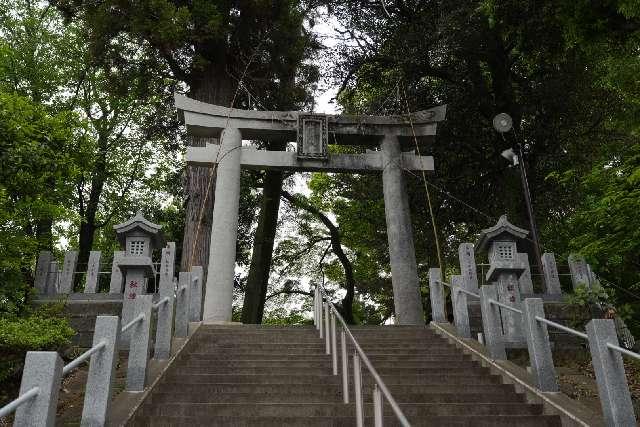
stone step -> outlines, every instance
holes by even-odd
[[[180,356],[179,360],[205,360],[215,364],[217,361],[246,360],[269,361],[273,360],[306,361],[331,361],[331,356],[324,354],[298,355],[294,357],[287,353],[235,353],[231,356],[217,353],[194,352]],[[400,359],[397,354],[376,354],[374,355],[367,353],[367,356],[372,363],[377,362],[381,362],[398,363],[399,361],[412,363],[417,362],[450,362],[470,361],[472,360],[470,356],[461,353],[440,355],[419,355],[407,356]],[[352,353],[347,355],[351,360]]]
[[[266,393],[247,392],[243,393],[226,393],[214,394],[197,392],[178,392],[174,390],[167,390],[163,392],[153,393],[149,401],[151,405],[156,405],[168,403],[298,403],[327,403],[331,402],[342,403],[342,392],[331,386],[331,389],[321,388],[308,388],[303,392],[292,394],[288,390],[276,389]],[[524,402],[523,396],[518,394],[510,394],[500,393],[496,394],[472,393],[418,393],[404,394],[394,393],[393,398],[400,403],[505,403]],[[364,402],[372,402],[372,393],[364,393]],[[353,392],[350,397],[353,399]]]
[[[171,371],[166,374],[165,382],[183,382],[187,384],[209,383],[211,384],[235,382],[240,383],[261,383],[280,384],[303,383],[321,386],[325,384],[339,384],[340,376],[326,375],[296,375],[286,374],[282,375],[272,374],[197,374]],[[386,385],[395,384],[451,385],[456,384],[464,385],[471,384],[498,384],[500,379],[496,376],[486,375],[479,375],[474,372],[469,374],[462,375],[444,374],[440,373],[431,375],[396,375],[392,376],[381,374]],[[363,382],[371,382],[369,376],[363,371]]]
[[[164,403],[157,405],[151,403],[143,405],[140,416],[215,416],[238,417],[263,416],[270,417],[282,416],[293,417],[341,416],[346,417],[354,413],[355,409],[353,404],[331,403],[236,403]],[[467,416],[476,415],[542,415],[542,406],[535,404],[511,403],[450,403],[446,404],[434,403],[427,403],[421,404],[407,403],[400,406],[407,418],[463,414]],[[365,414],[371,415],[373,409],[371,404],[364,404]],[[391,410],[387,404],[387,412]]]
[[[129,425],[136,427],[205,427],[214,426],[237,427],[297,427],[301,426],[310,427],[353,427],[355,423],[354,416],[340,417],[219,417],[186,417],[166,416],[161,418],[140,416]],[[410,420],[412,425],[416,427],[511,427],[515,426],[524,427],[561,427],[560,417],[552,416],[525,415],[509,416],[470,416],[458,415],[456,416],[436,416],[421,420]],[[384,426],[394,427],[400,425],[394,416],[385,416],[383,422]],[[365,425],[373,426],[373,418],[367,417],[363,420]]]
[[[181,366],[197,369],[199,367],[217,368],[221,369],[236,368],[240,369],[249,368],[260,368],[264,369],[283,368],[317,368],[332,369],[332,360],[327,356],[320,360],[280,359],[263,360],[258,358],[245,360],[223,359],[214,360],[185,357]],[[445,370],[454,369],[464,369],[479,368],[480,366],[476,361],[466,360],[447,361],[443,360],[437,361],[423,361],[419,360],[415,361],[400,360],[396,361],[388,360],[370,360],[376,369],[400,368],[407,369],[411,368],[418,369],[441,369]],[[352,360],[349,358],[349,365],[352,366]],[[339,358],[338,362],[340,367],[341,360]]]
[[[209,373],[242,374],[246,375],[267,373],[269,374],[284,375],[288,374],[293,375],[319,375],[331,373],[331,365],[321,366],[300,366],[288,365],[275,366],[271,365],[265,366],[227,366],[214,364],[191,362],[187,362],[178,367],[173,368],[183,373],[185,369],[191,373],[205,374]],[[399,363],[394,366],[374,366],[377,372],[382,376],[411,375],[430,375],[444,373],[452,375],[466,375],[476,373],[489,373],[488,369],[475,367],[477,365],[470,364],[460,367],[445,365],[433,367],[406,367]],[[363,374],[366,375],[368,370],[363,367]]]
[[[197,344],[246,344],[257,344],[279,342],[294,342],[307,345],[314,344],[321,345],[325,345],[325,340],[314,336],[300,336],[278,335],[271,336],[267,335],[253,336],[240,335],[235,337],[223,336],[197,336]],[[358,344],[364,348],[382,346],[410,346],[423,348],[440,347],[448,347],[455,348],[454,346],[441,340],[413,339],[398,339],[397,337],[391,338],[376,338],[358,339]],[[348,340],[347,345],[352,347],[352,343]],[[341,340],[337,339],[338,346]]]
[[[193,352],[216,354],[221,353],[231,354],[236,353],[246,353],[250,352],[261,353],[316,354],[325,354],[325,345],[307,345],[303,344],[299,345],[287,344],[259,344],[217,345],[209,343],[205,344],[199,343],[192,347]],[[429,348],[413,347],[386,346],[373,349],[364,349],[366,355],[388,354],[390,353],[394,354],[399,358],[404,356],[421,355],[453,355],[460,354],[458,349],[446,347],[433,347]],[[348,352],[353,352],[350,348]]]
[[[272,352],[248,352],[240,353],[219,352],[215,351],[209,352],[205,352],[200,349],[194,349],[194,351],[179,357],[180,361],[193,360],[204,360],[213,363],[217,361],[242,360],[262,360],[266,361],[273,360],[290,360],[321,361],[327,360],[331,362],[331,356],[324,353],[304,354],[294,354],[274,351]]]
[[[189,373],[196,374],[253,375],[259,374],[301,376],[316,375],[327,375],[331,374],[331,369],[326,367],[301,368],[283,367],[228,367],[206,366],[200,366],[191,370],[187,367]],[[444,374],[454,376],[476,375],[482,373],[488,374],[488,371],[477,371],[472,368],[463,369],[411,368],[394,367],[392,368],[380,368],[375,370],[384,378],[390,378],[398,376],[408,376],[413,375],[428,376]],[[172,369],[172,372],[184,372],[184,367],[177,367]],[[363,376],[368,376],[368,370],[363,370]]]
[[[236,394],[246,394],[251,393],[257,395],[267,394],[288,393],[292,395],[305,394],[318,396],[323,395],[341,395],[341,384],[339,381],[331,384],[323,384],[318,387],[315,383],[311,388],[309,383],[292,383],[283,388],[281,384],[259,383],[201,383],[189,384],[182,382],[167,382],[161,383],[158,392],[166,391],[176,395],[192,393],[211,395]],[[394,397],[402,395],[408,396],[413,395],[445,394],[449,395],[462,393],[483,396],[500,396],[517,400],[524,399],[524,395],[516,393],[513,385],[505,384],[487,384],[477,385],[465,384],[463,388],[458,385],[446,385],[436,384],[432,385],[422,384],[407,385],[387,384],[387,387]],[[372,383],[363,385],[363,392],[365,396],[370,396],[373,389]],[[353,390],[353,380],[349,377],[350,389]]]

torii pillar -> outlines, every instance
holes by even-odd
[[[435,136],[437,122],[444,120],[447,107],[443,106],[412,114],[411,121],[405,116],[337,116],[291,112],[269,112],[232,109],[200,102],[177,94],[175,99],[180,119],[185,123],[189,133],[197,136],[220,137],[220,145],[208,144],[204,147],[187,147],[186,162],[207,166],[218,164],[209,261],[203,317],[203,322],[231,322],[239,204],[241,168],[363,173],[382,172],[384,201],[390,257],[396,324],[425,324],[418,279],[409,206],[402,169],[433,171],[433,158],[429,156],[418,156],[409,151],[414,145],[414,134],[420,140]],[[279,139],[299,142],[297,152],[277,152],[241,147],[243,139]],[[328,142],[346,145],[362,145],[381,149],[360,154],[328,154]]]

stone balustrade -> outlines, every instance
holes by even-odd
[[[482,339],[490,357],[496,360],[507,360],[505,343],[507,335],[503,328],[502,318],[505,311],[515,316],[520,322],[529,355],[533,379],[538,389],[544,392],[557,392],[559,388],[556,377],[548,327],[557,328],[587,341],[593,365],[605,422],[610,426],[636,426],[636,421],[622,358],[623,354],[640,360],[640,354],[631,351],[619,346],[614,319],[593,319],[586,324],[586,334],[544,318],[546,317],[542,298],[525,298],[518,307],[500,302],[496,285],[482,285],[478,294],[464,289],[459,276],[453,276],[450,283],[443,282],[440,268],[431,268],[429,274],[431,303],[434,322],[446,322],[446,303],[444,287],[450,288],[453,310],[454,323],[459,337],[469,339],[469,314],[467,298],[479,299],[482,317]]]
[[[180,272],[181,286],[176,291],[171,280],[171,291],[166,290],[155,304],[153,295],[137,295],[131,320],[123,325],[119,316],[96,316],[92,347],[64,367],[58,352],[40,351],[29,351],[26,356],[19,397],[0,409],[0,418],[15,412],[14,426],[54,426],[58,395],[63,377],[88,360],[89,365],[81,424],[85,426],[103,426],[107,424],[112,397],[118,348],[123,334],[127,333],[135,339],[130,339],[126,384],[126,392],[142,392],[147,385],[147,374],[151,351],[151,322],[156,319],[155,346],[153,352],[153,360],[168,360],[170,355],[172,337],[186,337],[189,321],[201,321],[202,307],[190,300],[188,289],[198,287],[202,272],[202,267],[196,266],[189,272]],[[174,301],[177,307],[174,316]]]

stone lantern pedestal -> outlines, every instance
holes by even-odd
[[[518,244],[522,244],[529,232],[510,223],[503,214],[496,225],[482,231],[479,237],[477,245],[480,251],[488,251],[490,267],[486,275],[486,280],[493,283],[497,288],[498,299],[500,303],[520,309],[521,305],[521,291],[519,287],[519,279],[527,269],[527,264],[519,254],[518,249]],[[522,315],[503,308],[500,308],[505,343],[512,347],[526,346],[522,329]]]
[[[145,219],[140,212],[124,223],[113,226],[118,238],[124,251],[124,255],[119,259],[118,266],[125,280],[124,281],[122,315],[122,325],[124,326],[135,317],[135,301],[138,295],[147,294],[147,279],[155,277],[156,273],[152,259],[153,250],[164,246],[164,239],[160,231],[162,227]],[[128,333],[123,333],[121,345],[126,348],[129,340]]]

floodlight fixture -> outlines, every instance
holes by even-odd
[[[518,157],[518,156],[514,151],[514,150],[510,148],[501,152],[501,156],[508,160],[511,164],[515,166],[519,164]]]
[[[510,115],[506,113],[500,113],[494,117],[493,121],[493,125],[496,130],[500,133],[504,133],[510,131],[513,125],[513,121]]]

